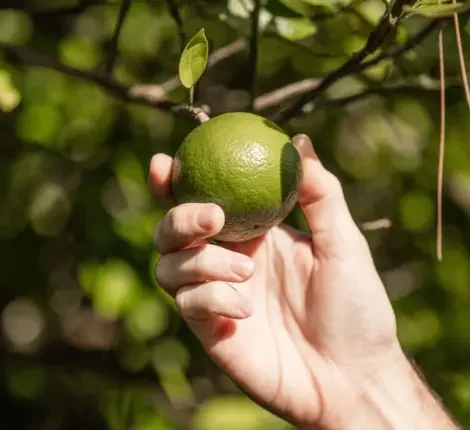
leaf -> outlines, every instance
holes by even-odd
[[[208,42],[203,28],[188,42],[182,53],[179,64],[179,76],[182,83],[186,88],[190,89],[195,85],[202,75],[206,67],[208,58]]]
[[[253,0],[228,0],[226,10],[218,17],[223,21],[227,22],[229,25],[238,29],[245,33],[251,31],[251,16],[254,6]],[[262,32],[268,27],[272,20],[273,16],[271,12],[267,9],[263,8],[260,12],[259,17],[259,31]]]
[[[410,7],[405,7],[403,11],[409,15],[419,15],[432,18],[452,16],[455,13],[461,13],[470,10],[470,2],[465,3],[447,4],[432,4],[420,6]]]
[[[227,0],[227,7],[230,13],[235,16],[242,18],[248,18],[253,10],[254,8],[254,0]]]
[[[316,32],[316,26],[307,18],[289,18],[277,17],[275,20],[275,24],[278,31],[282,36],[290,40],[297,40],[304,39],[309,36],[310,36]]]

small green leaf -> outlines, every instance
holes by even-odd
[[[455,13],[461,13],[470,10],[470,2],[465,3],[447,4],[430,4],[422,5],[415,7],[405,7],[404,12],[410,15],[412,14],[419,15],[432,18],[452,16]]]
[[[179,76],[182,83],[186,88],[190,89],[195,85],[202,75],[206,67],[208,58],[208,42],[203,28],[188,42],[182,53],[179,64]]]

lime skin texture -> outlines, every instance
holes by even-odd
[[[292,210],[297,202],[301,173],[300,156],[291,139],[281,128],[269,120],[254,114],[242,112],[233,112],[219,115],[200,125],[189,133],[178,148],[175,154],[171,180],[171,196],[177,204],[190,203],[215,203],[221,207],[225,215],[225,223],[223,229],[211,239],[218,242],[244,242],[260,236],[283,221]]]

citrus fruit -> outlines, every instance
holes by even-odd
[[[172,197],[177,204],[192,202],[207,203],[215,203],[221,207],[225,215],[225,223],[221,232],[212,238],[217,241],[228,242],[242,242],[258,237],[284,220],[296,204],[301,175],[300,156],[288,135],[274,123],[258,115],[241,112],[233,112],[217,116],[198,126],[187,135],[177,150],[174,159],[171,183]]]

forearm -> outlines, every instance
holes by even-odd
[[[388,371],[384,372],[364,388],[356,415],[350,424],[345,430],[362,430],[366,429],[383,430],[456,430],[461,429],[450,417],[441,403],[403,354],[393,364]]]

